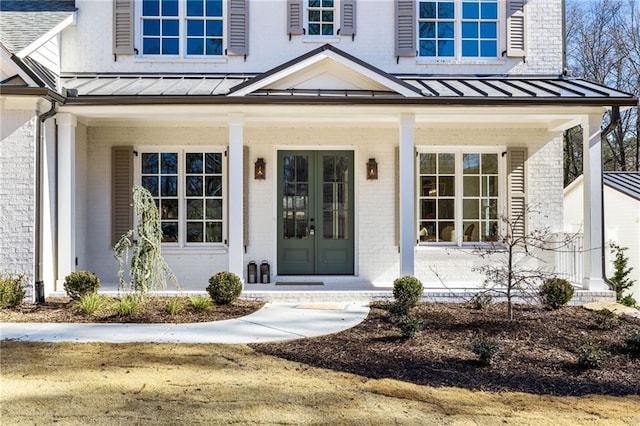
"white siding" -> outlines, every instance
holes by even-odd
[[[33,111],[11,110],[2,109],[2,139],[0,143],[0,273],[25,274],[27,278],[27,300],[32,299],[32,288],[34,276],[34,229],[35,216],[34,212],[35,194],[34,168],[35,164],[35,132],[36,120]]]
[[[310,42],[307,36],[294,36],[289,40],[286,24],[286,0],[252,0],[249,5],[249,54],[245,61],[242,56],[205,60],[146,59],[139,57],[121,55],[114,60],[112,48],[112,1],[77,0],[78,14],[77,25],[64,30],[62,42],[62,72],[171,72],[178,73],[201,72],[221,73],[230,72],[263,72],[322,45],[327,40],[320,42]],[[358,32],[353,41],[350,36],[337,37],[336,47],[390,73],[463,74],[558,74],[562,73],[562,25],[561,2],[556,0],[531,0],[527,2],[527,33],[528,51],[525,59],[500,57],[491,62],[473,61],[458,63],[448,61],[426,64],[418,58],[403,58],[397,63],[394,54],[394,0],[359,0],[357,7]],[[141,50],[139,38],[135,38],[135,47]],[[504,39],[499,48],[499,55],[505,48]]]

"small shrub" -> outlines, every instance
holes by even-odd
[[[116,313],[121,317],[128,317],[133,315],[142,309],[143,305],[139,298],[134,297],[130,296],[125,296],[125,297],[116,303],[115,303],[113,307]]]
[[[473,334],[469,341],[469,346],[471,350],[478,358],[479,362],[483,365],[489,365],[493,364],[495,358],[501,348],[500,342],[481,334]]]
[[[626,346],[629,351],[636,356],[640,358],[640,330],[633,330],[626,336],[625,341]]]
[[[24,274],[19,275],[15,277],[11,274],[4,275],[0,273],[0,309],[10,308],[18,306],[24,302],[25,291],[23,287],[26,278]]]
[[[75,271],[65,277],[64,288],[69,297],[74,300],[80,300],[84,294],[95,293],[98,291],[100,284],[99,278],[94,274],[88,271]]]
[[[490,294],[486,293],[478,293],[471,299],[470,303],[473,309],[479,310],[483,310],[489,306],[493,303],[493,298]]]
[[[400,311],[404,310],[405,313],[418,304],[422,298],[423,290],[423,285],[421,281],[414,277],[410,276],[405,276],[395,280],[393,284],[393,293],[395,300],[396,308]]]
[[[602,309],[595,312],[594,316],[596,324],[600,329],[605,330],[611,330],[618,327],[620,325],[620,321],[617,315],[613,312],[606,309]]]
[[[551,278],[546,280],[545,281],[540,290],[540,295],[544,304],[553,309],[557,309],[567,304],[571,299],[574,293],[573,286],[566,280],[558,278]]]
[[[104,296],[97,293],[88,293],[83,295],[80,299],[74,302],[74,306],[84,314],[87,315],[91,315],[98,311],[107,305],[108,299]]]
[[[222,271],[217,273],[210,278],[208,287],[206,289],[215,303],[219,305],[223,305],[231,303],[239,297],[242,291],[242,281],[237,275],[231,272]]]
[[[207,310],[211,308],[213,304],[212,299],[210,298],[199,296],[195,296],[190,298],[190,302],[192,307],[196,310],[202,311]]]
[[[634,307],[638,307],[637,301],[635,299],[631,294],[627,294],[626,296],[622,297],[619,301],[619,303],[626,306],[636,308]]]
[[[167,300],[165,307],[165,310],[167,314],[173,316],[179,313],[182,309],[182,302],[180,298],[176,297],[172,297]]]
[[[417,318],[411,315],[402,315],[395,322],[402,334],[406,338],[411,338],[415,337],[418,331],[419,327]]]
[[[585,369],[600,369],[606,357],[606,355],[604,351],[598,347],[598,345],[592,342],[587,342],[580,347],[578,351],[578,367]]]

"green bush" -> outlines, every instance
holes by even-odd
[[[479,362],[483,365],[489,365],[493,364],[495,357],[499,353],[501,346],[499,342],[482,334],[473,334],[469,341],[469,347],[474,354],[478,356]]]
[[[544,304],[553,309],[557,309],[567,304],[571,299],[574,293],[573,287],[567,280],[558,278],[551,278],[546,280],[545,281],[540,290],[540,295]]]
[[[81,296],[80,299],[74,302],[74,306],[79,310],[86,315],[91,315],[98,311],[107,305],[108,299],[104,296],[97,293],[88,293]]]
[[[115,303],[113,307],[116,313],[121,317],[128,317],[133,315],[138,312],[142,309],[143,305],[140,299],[136,297],[130,296],[125,296],[125,297],[116,303]]]
[[[180,298],[176,297],[172,297],[168,299],[166,303],[165,308],[166,313],[173,316],[179,313],[182,309],[183,305],[182,306],[182,301]]]
[[[222,271],[217,273],[210,278],[208,287],[206,289],[209,294],[215,303],[219,305],[229,304],[236,300],[240,295],[242,291],[242,281],[237,275],[231,272]]]
[[[599,369],[606,358],[606,355],[604,351],[598,347],[598,345],[592,342],[587,342],[580,347],[578,351],[578,367],[585,369]]]
[[[196,310],[202,311],[207,310],[211,308],[213,304],[211,298],[204,297],[200,296],[194,296],[190,298],[190,300],[191,306]]]
[[[631,294],[627,294],[626,296],[622,297],[619,301],[620,304],[630,307],[638,307],[637,301],[635,299]]]
[[[625,341],[626,346],[629,351],[636,356],[640,358],[640,330],[633,330],[626,336]]]
[[[23,303],[25,292],[23,286],[26,279],[24,273],[15,277],[11,274],[3,275],[5,274],[0,274],[0,309],[3,309],[18,306]]]
[[[406,314],[408,315],[403,315],[399,317],[395,322],[397,326],[400,330],[404,338],[411,338],[415,337],[419,329],[418,319],[413,316]]]
[[[94,274],[88,271],[75,271],[65,277],[64,288],[69,297],[74,300],[80,300],[83,295],[91,293],[95,293],[98,291],[100,284],[99,278]]]
[[[486,293],[478,293],[471,299],[470,303],[473,309],[480,310],[485,309],[493,303],[493,298],[490,294]]]
[[[616,328],[620,325],[620,320],[617,315],[613,312],[606,309],[602,309],[594,312],[594,317],[596,324],[600,329],[605,330],[610,330]]]
[[[404,312],[405,313],[418,304],[422,298],[423,290],[423,284],[417,278],[410,276],[405,276],[395,280],[393,284],[393,293],[395,300],[395,309],[400,313]]]

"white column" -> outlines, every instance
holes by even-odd
[[[399,139],[399,163],[400,183],[399,187],[400,237],[400,276],[410,275],[414,276],[414,249],[416,233],[414,227],[415,204],[414,184],[415,178],[414,167],[415,163],[414,152],[414,128],[415,118],[413,114],[400,114]]]
[[[583,180],[584,202],[584,248],[583,271],[583,287],[588,290],[597,291],[607,290],[608,288],[603,278],[603,212],[602,179],[601,114],[591,114],[583,118]]]
[[[67,113],[60,113],[55,116],[58,127],[58,166],[57,170],[58,180],[58,254],[57,290],[61,290],[64,279],[69,273],[75,271],[76,245],[75,219],[76,213],[76,161],[75,157],[76,149],[76,139],[75,135],[77,120],[75,115]]]
[[[243,226],[243,180],[245,177],[245,172],[243,168],[243,133],[244,119],[242,114],[238,113],[230,113],[229,118],[228,181],[228,199],[229,207],[228,228],[229,232],[228,239],[229,271],[234,273],[240,277],[244,277]]]

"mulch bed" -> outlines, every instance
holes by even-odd
[[[264,302],[239,300],[227,305],[215,305],[207,310],[197,310],[191,307],[187,298],[181,298],[182,306],[177,315],[170,315],[166,309],[168,298],[150,298],[145,301],[143,309],[130,316],[122,317],[109,310],[105,310],[90,315],[86,315],[76,308],[71,300],[67,298],[50,298],[43,304],[24,304],[12,309],[5,309],[0,311],[0,322],[50,322],[73,323],[185,323],[220,321],[249,315],[264,306]]]
[[[257,351],[314,366],[352,373],[371,378],[391,378],[423,385],[460,387],[473,390],[510,391],[566,396],[595,394],[606,395],[640,395],[640,359],[626,349],[624,339],[631,330],[640,330],[640,324],[631,320],[619,320],[619,325],[607,330],[597,321],[598,313],[579,307],[567,307],[554,311],[535,306],[518,306],[512,323],[506,320],[505,305],[495,305],[483,310],[476,310],[465,304],[421,304],[413,310],[419,321],[419,332],[415,338],[403,338],[398,328],[393,325],[388,303],[373,304],[369,317],[363,323],[342,333],[310,339],[297,340],[283,343],[250,345]],[[481,365],[469,347],[469,339],[476,332],[498,340],[501,348],[492,366]],[[605,351],[606,359],[600,369],[583,369],[578,367],[577,358],[579,347],[587,342],[593,342]]]

